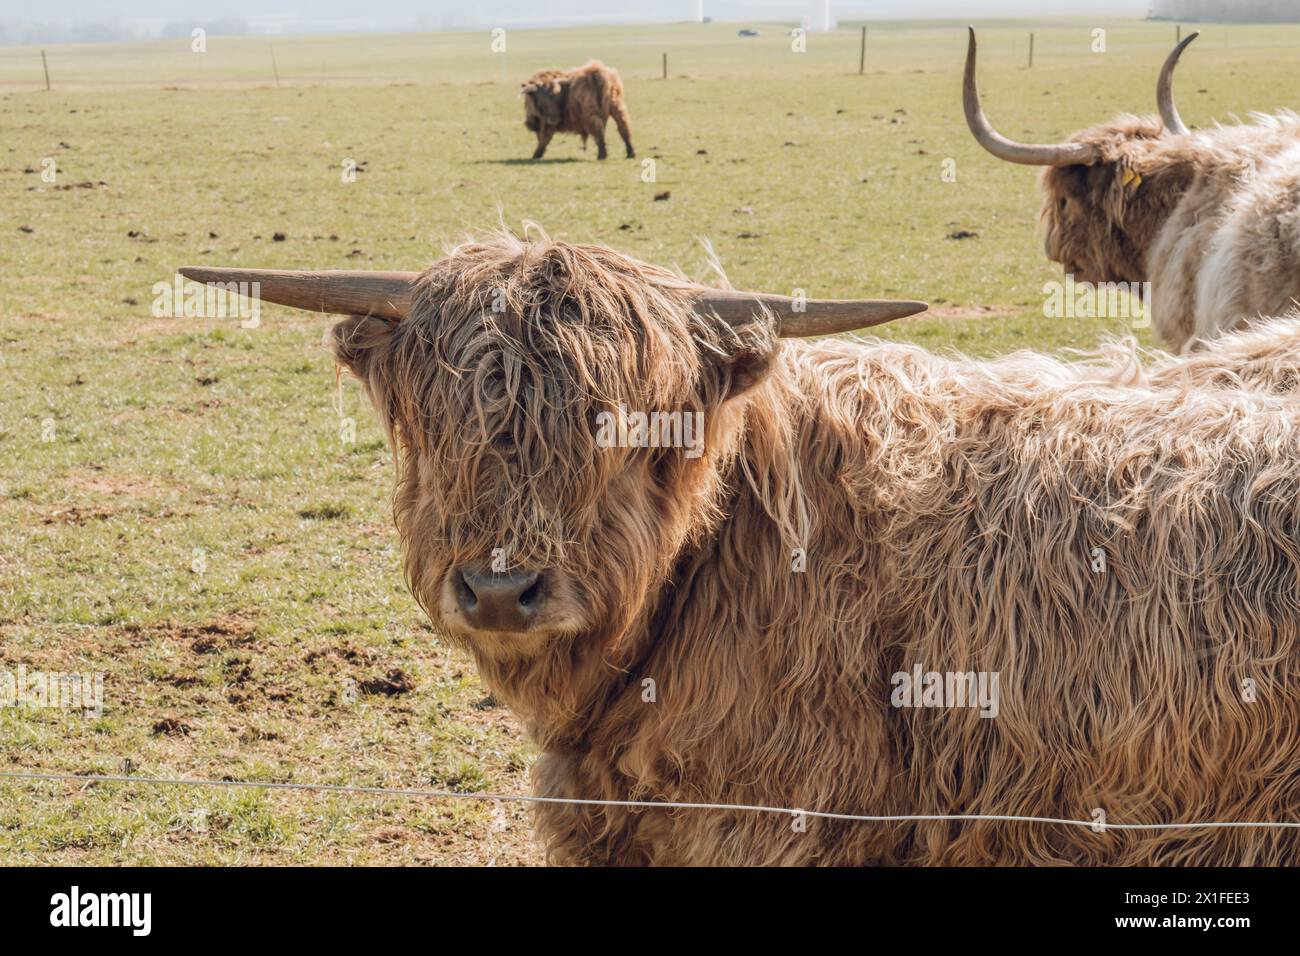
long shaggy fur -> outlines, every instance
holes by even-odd
[[[1156,331],[1176,351],[1263,316],[1279,315],[1294,309],[1300,299],[1300,117],[1286,111],[1275,116],[1255,115],[1253,123],[1207,129],[1180,136],[1167,135],[1159,119],[1128,117],[1077,134],[1071,140],[1096,145],[1103,158],[1091,166],[1048,167],[1042,174],[1044,201],[1042,210],[1047,254],[1080,280],[1094,282],[1151,282],[1150,310]]]
[[[555,132],[580,134],[585,149],[587,137],[592,136],[597,144],[599,160],[607,157],[605,130],[609,119],[613,118],[626,147],[628,159],[635,156],[631,138],[630,120],[621,78],[617,71],[596,60],[592,60],[580,67],[567,70],[547,69],[535,74],[522,84],[521,91],[525,104],[525,126],[536,134],[538,143],[532,158],[541,159]]]
[[[412,317],[400,323],[354,317],[335,328],[336,353],[365,383],[398,448],[396,514],[412,589],[441,631],[470,648],[486,684],[524,719],[543,752],[535,767],[536,792],[553,797],[717,802],[867,814],[1009,814],[1090,819],[1099,807],[1110,823],[1300,820],[1300,408],[1291,396],[1300,320],[1283,320],[1223,339],[1218,368],[1201,357],[1141,356],[1126,346],[1075,364],[1027,351],[991,363],[878,341],[779,341],[767,318],[735,331],[692,312],[676,276],[605,249],[503,237],[460,247],[425,273]],[[1280,829],[1106,830],[1024,822],[838,822],[735,811],[541,805],[536,824],[553,862],[604,864],[1297,864],[1300,832]],[[447,570],[504,546],[523,564],[569,580],[575,618],[553,632],[513,636],[462,631],[445,619],[442,589]],[[704,411],[707,453],[692,461],[674,449],[602,449],[593,441],[595,413],[616,406]],[[1000,673],[1000,713],[891,707],[891,674],[924,669]]]

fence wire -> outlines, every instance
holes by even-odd
[[[1300,821],[1212,821],[1153,823],[1117,823],[1087,820],[1006,814],[949,814],[927,815],[894,814],[872,815],[748,804],[638,800],[617,800],[551,797],[532,795],[326,784],[127,776],[37,772],[0,772],[0,779],[67,782],[142,784],[161,786],[219,787],[392,796],[403,798],[619,807],[627,808],[737,811],[845,821],[886,823],[895,822],[958,821],[1024,822],[1093,828],[1099,832],[1110,830],[1164,830],[1222,828],[1300,829]]]

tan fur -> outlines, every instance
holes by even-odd
[[[1088,819],[1101,807],[1109,822],[1300,820],[1300,408],[1289,395],[1300,320],[1282,320],[1222,339],[1217,369],[1206,357],[1139,356],[1127,347],[1074,364],[1031,352],[986,362],[876,341],[779,341],[765,318],[736,331],[692,313],[670,274],[606,249],[500,237],[458,248],[424,274],[412,317],[399,323],[356,317],[335,327],[336,354],[363,380],[394,440],[400,468],[394,507],[412,589],[440,631],[469,648],[487,685],[524,719],[543,753],[534,770],[537,793],[562,797],[720,802],[867,814],[1011,814]],[[608,864],[1297,864],[1300,832],[1278,828],[1122,832],[1021,822],[808,822],[802,833],[785,816],[729,811],[542,805],[536,823],[553,862]],[[442,584],[448,569],[496,549],[567,580],[565,625],[545,634],[482,635],[447,622]],[[639,409],[700,408],[707,418],[707,454],[692,462],[677,451],[597,448],[593,415],[620,402]],[[998,671],[1001,713],[891,707],[891,675],[918,664],[933,671]],[[806,550],[806,571],[792,571],[792,549]],[[1257,700],[1242,700],[1244,679],[1255,681]]]
[[[1300,117],[1284,112],[1276,116],[1256,116],[1253,123],[1203,130],[1180,136],[1166,135],[1159,119],[1128,117],[1079,133],[1070,140],[1097,145],[1103,158],[1091,166],[1046,167],[1042,175],[1046,253],[1082,282],[1151,282],[1153,324],[1166,344],[1177,351],[1258,317],[1282,314],[1294,308],[1300,298]]]
[[[555,132],[580,134],[585,149],[587,136],[595,137],[599,159],[606,159],[605,128],[612,117],[625,144],[628,158],[636,156],[631,139],[630,118],[626,105],[623,84],[617,71],[593,59],[581,67],[567,70],[541,70],[522,84],[521,91],[525,104],[525,126],[537,134],[538,144],[532,158],[541,159]]]

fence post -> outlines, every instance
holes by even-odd
[[[863,75],[865,67],[865,53],[867,34],[867,28],[864,24],[861,31],[860,62],[859,75]]]
[[[666,51],[662,55],[662,77],[665,81],[668,77],[668,57]]]
[[[41,49],[41,54],[46,86],[46,90],[50,92],[51,86],[45,49]]]
[[[1032,68],[1033,64],[1034,50],[1034,34],[1032,31],[1029,36],[1028,68]]]
[[[278,72],[278,67],[275,56],[273,46],[272,44],[268,44],[273,67],[273,70],[277,87],[280,88],[280,78]]]

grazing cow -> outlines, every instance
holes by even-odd
[[[1225,337],[1242,380],[1192,357],[1159,357],[1144,369],[1114,357],[1073,364],[1026,351],[993,362],[932,354],[906,343],[790,339],[878,323],[925,307],[919,303],[812,301],[706,289],[605,248],[505,236],[460,247],[422,273],[289,273],[218,269],[181,270],[201,282],[259,281],[264,300],[348,314],[331,332],[335,357],[361,380],[389,434],[399,463],[394,509],[411,589],[440,632],[469,649],[488,688],[521,716],[541,751],[535,774],[539,828],[553,862],[604,864],[1300,864],[1300,830],[1273,825],[1300,820],[1300,415],[1262,335],[1294,336],[1299,319]],[[635,416],[659,412],[701,416],[702,455],[661,440]],[[1047,816],[1059,822],[994,819],[857,821],[814,814]],[[727,807],[645,808],[617,801],[670,801]],[[1158,824],[1262,824],[1258,826],[1157,828]],[[1106,822],[1100,831],[1059,819]],[[621,440],[600,440],[612,420]]]
[[[593,59],[581,67],[568,70],[543,70],[535,74],[520,86],[525,105],[525,126],[537,135],[537,147],[532,158],[541,160],[553,135],[557,132],[580,134],[584,150],[588,136],[594,137],[598,148],[597,159],[607,159],[605,131],[608,120],[612,117],[625,144],[628,158],[636,156],[631,139],[630,121],[621,78],[617,71]]]
[[[1042,178],[1046,254],[1079,281],[1150,283],[1149,313],[1156,331],[1170,348],[1180,350],[1258,317],[1286,313],[1300,301],[1300,117],[1285,111],[1273,116],[1255,115],[1253,123],[1190,132],[1179,116],[1172,93],[1172,73],[1182,51],[1198,34],[1189,35],[1168,55],[1156,91],[1162,119],[1126,116],[1081,132],[1059,145],[1029,145],[1013,142],[993,130],[982,109],[975,80],[976,40],[971,30],[966,63],[963,100],[967,123],[978,142],[995,156],[1016,163],[1045,166]]]

